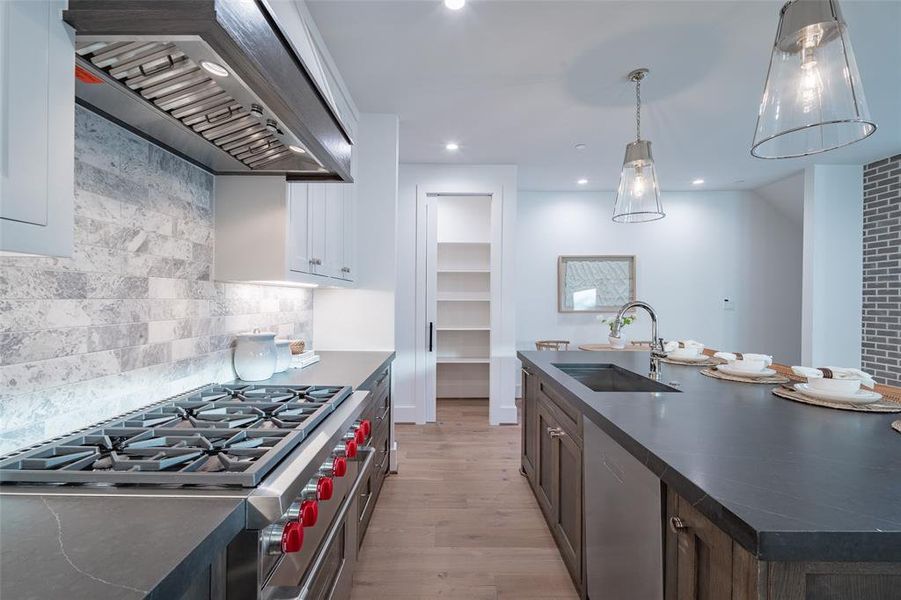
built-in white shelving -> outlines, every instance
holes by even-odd
[[[437,337],[437,376],[436,387],[437,397],[488,397],[491,329],[490,303],[491,285],[491,252],[490,233],[491,197],[461,197],[438,197],[437,240],[435,267],[437,281],[434,299]]]

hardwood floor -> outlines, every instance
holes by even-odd
[[[437,404],[438,423],[420,426],[397,425],[399,473],[387,477],[368,530],[355,572],[353,598],[363,600],[464,599],[468,600],[535,599],[578,599],[569,576],[525,478],[519,474],[520,430],[518,426],[489,427],[486,400],[443,400]]]

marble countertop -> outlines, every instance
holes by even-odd
[[[157,487],[103,487],[2,485],[0,495],[0,597],[21,600],[64,597],[70,600],[125,600],[147,598],[166,600],[180,597],[192,581],[244,526],[245,520],[245,500],[250,489],[165,489]],[[304,369],[291,369],[264,383],[344,385],[366,389],[394,357],[394,352],[332,352],[321,352],[321,362]]]
[[[662,364],[661,383],[678,382],[681,392],[594,392],[553,366],[562,363],[610,363],[643,375],[648,372],[648,352],[531,352],[517,353],[525,366],[542,378],[621,445],[738,542],[763,560],[901,561],[901,437],[890,426],[899,415],[840,411],[797,403],[772,396],[771,385],[735,383],[704,377],[697,367]]]

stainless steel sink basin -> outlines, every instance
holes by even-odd
[[[593,391],[602,392],[680,392],[680,390],[658,382],[612,364],[593,363],[589,364],[583,363],[552,363],[552,365],[578,381]]]

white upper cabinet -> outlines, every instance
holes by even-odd
[[[325,219],[325,256],[324,273],[331,277],[340,278],[342,274],[341,270],[344,266],[344,195],[347,184],[333,184],[326,186]]]
[[[353,229],[346,221],[353,218],[353,204],[347,201],[354,184],[286,182],[282,176],[221,176],[216,178],[215,219],[215,256],[214,279],[227,281],[300,283],[333,286],[348,287],[353,279],[351,266],[352,248],[348,251],[346,232]]]
[[[356,184],[344,184],[343,245],[343,263],[340,270],[339,278],[354,282],[355,274],[354,266],[355,264],[356,240]]]
[[[73,244],[74,168],[74,31],[62,21],[62,11],[67,3],[63,0],[0,0],[0,139],[0,250],[54,256],[71,256]]]
[[[307,184],[288,184],[289,219],[288,242],[290,247],[289,264],[289,270],[296,272],[311,272],[312,262],[312,243],[310,235],[310,213],[312,208]]]

